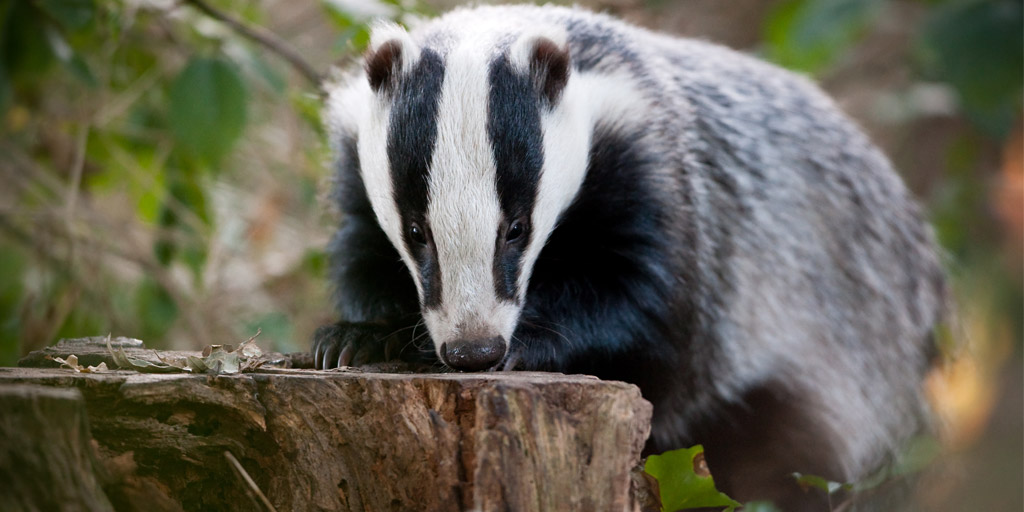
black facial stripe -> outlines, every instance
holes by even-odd
[[[417,221],[429,234],[429,228],[425,222],[428,199],[429,167],[436,141],[438,104],[444,77],[444,66],[441,57],[434,50],[426,49],[421,52],[420,60],[409,74],[400,80],[394,95],[388,130],[387,153],[391,171],[394,199],[399,208],[402,221],[402,234],[404,242],[417,263],[424,294],[424,308],[439,307],[441,299],[441,275],[433,242],[423,247],[409,238],[409,227]]]
[[[411,252],[419,267],[419,271],[424,290],[424,299],[423,308],[428,309],[437,309],[441,304],[441,292],[442,288],[441,277],[441,271],[438,261],[436,247],[428,230],[428,242],[426,246],[415,244]]]
[[[528,237],[528,233],[524,235],[523,240],[517,243],[507,243],[505,234],[510,224],[514,219],[507,222],[501,222],[497,232],[493,266],[493,275],[496,294],[499,298],[515,302],[518,288],[517,281],[519,276],[521,260],[526,245],[525,241]]]
[[[543,137],[540,118],[541,95],[527,75],[516,72],[506,55],[502,55],[491,62],[489,73],[489,97],[487,127],[497,168],[496,186],[504,221],[498,230],[493,271],[496,295],[500,298],[511,301],[515,300],[524,244],[505,244],[505,229],[518,218],[522,218],[528,227],[534,205],[543,161]]]

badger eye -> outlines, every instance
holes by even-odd
[[[525,232],[525,228],[522,222],[516,220],[509,228],[506,234],[506,242],[514,242],[520,239]]]
[[[409,236],[412,241],[418,244],[422,245],[426,245],[427,241],[423,229],[419,225],[414,223],[410,226],[409,231]]]

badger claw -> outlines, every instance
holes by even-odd
[[[422,352],[413,345],[408,337],[403,337],[400,333],[409,333],[409,329],[396,329],[392,326],[354,323],[338,323],[319,327],[314,335],[313,348],[314,365],[316,369],[328,369],[346,366],[359,366],[392,361],[400,361],[420,363],[429,362],[433,359],[433,351]]]
[[[314,362],[316,369],[328,369],[345,366],[369,364],[387,360],[387,343],[384,338],[388,337],[389,330],[381,326],[356,324],[333,324],[320,327],[314,335],[313,350]]]

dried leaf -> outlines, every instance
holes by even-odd
[[[250,339],[239,347],[239,351],[243,357],[252,358],[257,358],[262,356],[263,354],[262,350],[258,347],[252,339]]]
[[[107,343],[107,348],[114,362],[119,369],[125,369],[134,370],[143,373],[178,373],[188,371],[184,368],[163,363],[157,363],[141,359],[133,358],[128,357],[124,350],[120,347],[115,351],[110,343],[110,337],[108,334]]]
[[[255,370],[267,362],[262,351],[255,342],[256,337],[260,335],[262,331],[258,328],[255,334],[240,345],[238,351],[242,357],[242,366],[241,371],[245,372]]]
[[[202,359],[193,356],[188,358],[188,365],[193,372],[219,374],[233,374],[252,371],[266,363],[263,352],[256,344],[254,340],[262,333],[258,328],[257,333],[239,345],[236,350],[234,345],[229,344],[219,345],[211,345],[204,348],[202,352]]]
[[[60,357],[52,357],[52,360],[60,364],[62,368],[66,368],[79,372],[83,369],[78,363],[78,358],[74,354],[70,354],[66,360]]]
[[[93,366],[89,366],[81,371],[84,373],[102,373],[110,371],[105,362],[101,362],[99,365]]]
[[[192,372],[197,373],[205,373],[210,371],[210,368],[207,366],[202,358],[193,356],[187,356],[187,362],[189,367]]]
[[[223,346],[213,346],[210,355],[204,359],[204,362],[209,368],[208,372],[218,374],[234,374],[239,373],[240,369],[239,355],[234,352],[225,351]]]

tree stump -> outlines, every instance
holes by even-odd
[[[0,387],[0,457],[0,486],[3,490],[3,508],[14,506],[13,510],[64,510],[68,509],[113,510],[97,479],[96,460],[86,416],[85,403],[78,389],[63,389],[40,386],[14,384]]]
[[[5,456],[0,462],[2,503],[21,503],[24,509],[51,509],[39,494],[46,489],[67,489],[84,508],[103,510],[108,500],[116,510],[265,510],[264,499],[278,510],[635,510],[638,506],[630,490],[631,476],[649,431],[651,408],[635,386],[588,377],[545,373],[405,374],[276,369],[236,375],[142,374],[134,372],[80,373],[65,369],[1,368],[0,403],[3,407]],[[60,463],[28,464],[21,461],[39,449],[67,455]],[[69,406],[37,408],[30,414],[30,404],[63,399]],[[31,489],[37,499],[12,491],[20,488]]]

